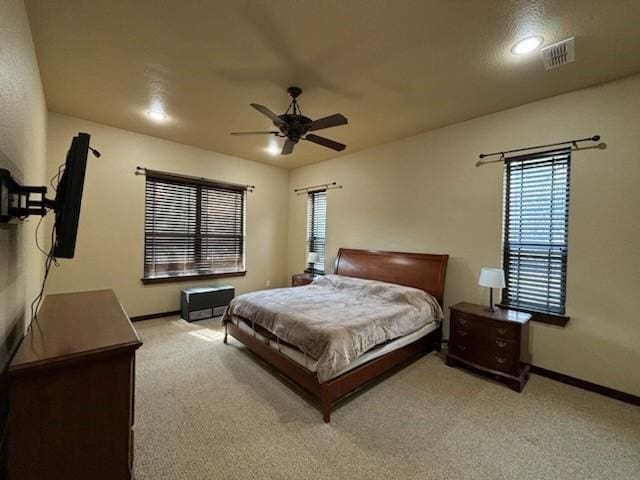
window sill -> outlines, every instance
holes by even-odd
[[[564,327],[570,321],[570,317],[563,315],[546,312],[543,312],[530,309],[513,306],[505,304],[497,304],[497,306],[503,309],[507,309],[531,314],[532,316],[531,320],[536,322],[549,324]]]
[[[217,278],[234,277],[246,275],[247,271],[241,271],[237,272],[216,273],[204,274],[198,274],[178,275],[162,277],[145,277],[141,278],[141,282],[146,285],[149,284],[168,283],[188,281],[201,280]]]

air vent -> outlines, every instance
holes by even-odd
[[[549,46],[542,49],[542,53],[545,69],[546,70],[554,69],[571,62],[575,61],[575,38],[571,37]]]

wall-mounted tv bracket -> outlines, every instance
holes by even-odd
[[[47,214],[47,209],[51,209],[55,207],[55,201],[46,198],[47,186],[23,186],[16,182],[11,175],[10,171],[5,169],[0,169],[0,222],[5,223],[15,219],[23,219],[31,215],[38,215],[43,216]]]

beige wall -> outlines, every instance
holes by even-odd
[[[103,153],[99,159],[89,156],[75,258],[71,260],[60,259],[60,267],[53,270],[47,293],[106,288],[113,288],[128,313],[133,316],[179,309],[179,293],[182,288],[195,285],[232,284],[238,293],[265,288],[268,281],[273,286],[280,286],[286,283],[287,203],[288,174],[287,170],[212,152],[50,112],[48,127],[48,170],[51,177],[63,159],[73,135],[82,130],[92,135],[92,145]],[[140,281],[143,271],[144,177],[133,175],[138,165],[154,169],[206,177],[231,182],[256,185],[255,192],[248,193],[247,212],[247,276],[196,282],[185,282],[144,286]]]
[[[0,0],[0,168],[9,169],[17,180],[26,184],[41,185],[45,182],[46,107],[28,21],[22,0]],[[41,281],[42,267],[42,257],[37,251],[35,244],[35,228],[38,218],[34,217],[15,225],[0,224],[0,341],[4,342],[14,325],[18,325],[17,334],[27,325],[29,305],[37,293]]]
[[[56,114],[49,114],[48,167],[50,176],[62,160],[72,135],[82,130],[92,134],[94,145],[104,153],[100,159],[91,158],[89,163],[76,259],[63,261],[52,274],[49,292],[114,288],[131,316],[177,309],[178,291],[189,283],[143,286],[139,280],[142,273],[144,178],[132,175],[136,165],[256,185],[256,191],[248,196],[248,276],[205,283],[233,283],[240,292],[287,284],[287,276],[304,269],[306,197],[293,194],[293,188],[335,180],[345,187],[328,193],[328,265],[330,269],[339,246],[451,254],[446,289],[446,305],[462,301],[485,302],[486,291],[476,285],[480,266],[500,266],[502,199],[502,168],[498,165],[473,167],[479,152],[600,134],[609,148],[575,153],[572,167],[568,301],[569,326],[562,328],[534,323],[531,338],[534,364],[634,394],[640,394],[640,330],[638,326],[640,279],[640,161],[633,133],[640,123],[640,75],[595,88],[574,92],[483,117],[340,158],[290,171],[268,166]]]
[[[640,395],[640,187],[640,148],[637,135],[640,127],[640,75],[620,81],[536,102],[340,158],[293,170],[290,176],[289,211],[289,274],[302,271],[305,265],[305,198],[290,193],[293,188],[334,181],[345,188],[328,192],[327,267],[331,270],[338,247],[347,247],[450,254],[445,297],[447,306],[460,301],[485,302],[487,292],[476,285],[480,267],[501,265],[502,169],[499,164],[475,168],[479,153],[601,134],[609,148],[577,152],[572,156],[567,306],[571,321],[565,328],[533,324],[531,340],[533,364],[634,394]]]

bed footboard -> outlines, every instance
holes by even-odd
[[[340,376],[323,383],[318,382],[316,374],[306,369],[252,335],[242,330],[232,323],[225,321],[225,332],[224,343],[227,343],[227,335],[230,335],[243,344],[251,351],[287,378],[306,390],[319,400],[323,418],[326,423],[330,422],[331,410],[333,405],[366,385],[395,367],[408,363],[434,350],[440,350],[442,335],[442,322],[434,331],[415,341],[405,346],[374,359]]]

